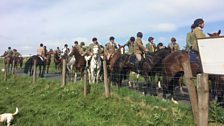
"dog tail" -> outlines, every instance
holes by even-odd
[[[16,108],[16,112],[12,114],[13,116],[17,114],[18,114],[18,111],[19,113],[17,106]]]

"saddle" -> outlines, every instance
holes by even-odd
[[[190,63],[198,63],[199,61],[198,55],[199,56],[198,52],[192,50],[191,49],[188,53],[190,59]]]

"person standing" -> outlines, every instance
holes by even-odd
[[[174,52],[180,50],[179,44],[176,42],[176,38],[172,37],[171,40],[171,42],[168,46],[168,48],[172,49],[171,50],[171,52]]]
[[[127,41],[125,45],[129,46],[128,47],[128,54],[130,55],[134,54],[134,45],[135,37],[130,37],[130,40],[129,38],[128,43]]]
[[[148,52],[153,53],[157,50],[156,47],[155,43],[154,42],[154,38],[153,37],[149,37],[148,39],[148,43],[146,45],[147,50],[148,48]]]
[[[206,37],[202,30],[204,27],[204,20],[201,18],[199,18],[195,20],[192,27],[193,28],[192,35],[192,50],[197,51],[198,51],[197,39]]]

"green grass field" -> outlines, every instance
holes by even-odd
[[[69,83],[63,88],[60,87],[60,81],[58,80],[38,79],[36,84],[32,84],[32,78],[18,76],[14,77],[10,76],[7,81],[3,81],[3,74],[1,71],[0,76],[0,88],[1,92],[0,99],[0,113],[9,112],[15,112],[15,107],[19,107],[19,114],[15,116],[13,123],[14,126],[192,126],[194,125],[192,116],[191,107],[183,104],[177,105],[172,104],[171,102],[154,97],[148,96],[144,96],[127,88],[117,89],[116,87],[112,87],[112,95],[109,99],[104,97],[104,89],[103,84],[99,84],[91,85],[91,93],[86,97],[83,96],[83,87],[82,82],[76,83]],[[210,115],[210,120],[214,125],[223,123],[223,110],[216,105],[212,105],[215,106],[210,110],[214,113]],[[1,122],[0,126],[4,126]],[[2,69],[2,61],[1,66]],[[220,122],[222,123],[215,123]]]

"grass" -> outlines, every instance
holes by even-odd
[[[83,86],[81,81],[78,83],[69,83],[63,88],[60,87],[60,80],[37,79],[36,84],[32,84],[32,79],[28,77],[14,76],[16,77],[9,76],[8,81],[0,81],[0,88],[1,92],[0,99],[0,113],[7,112],[15,112],[15,107],[19,107],[19,114],[15,116],[13,123],[14,126],[90,126],[88,125],[95,126],[192,126],[194,125],[190,106],[181,104],[179,105],[175,105],[168,101],[162,100],[155,97],[141,95],[137,92],[125,88],[117,89],[116,87],[112,87],[112,96],[109,98],[104,97],[104,89],[103,84],[95,84],[91,85],[91,92],[85,98],[83,94]],[[222,113],[223,109],[214,104],[212,109],[213,113],[210,118],[212,125],[221,124],[217,122],[223,123]],[[1,71],[0,76],[0,80],[3,80],[3,74]],[[2,122],[0,126],[3,126]]]
[[[113,93],[111,98],[105,98],[103,93],[104,89],[101,84],[91,85],[91,93],[86,97],[84,97],[82,92],[83,88],[81,82],[77,84],[69,84],[62,88],[59,86],[59,82],[55,80],[38,79],[36,84],[32,84],[31,78],[25,77],[10,77],[7,82],[1,81],[0,86],[1,93],[0,100],[0,112],[14,112],[16,107],[18,107],[20,112],[15,118],[14,125],[21,126],[62,126],[60,125],[67,126],[75,125],[79,126],[88,125],[104,126],[111,125],[127,126],[146,125],[193,125],[190,108],[186,106],[177,106],[165,101],[162,101],[156,98],[142,96],[137,93],[126,88],[119,90],[113,87]],[[2,81],[3,76],[1,72],[0,76]]]

